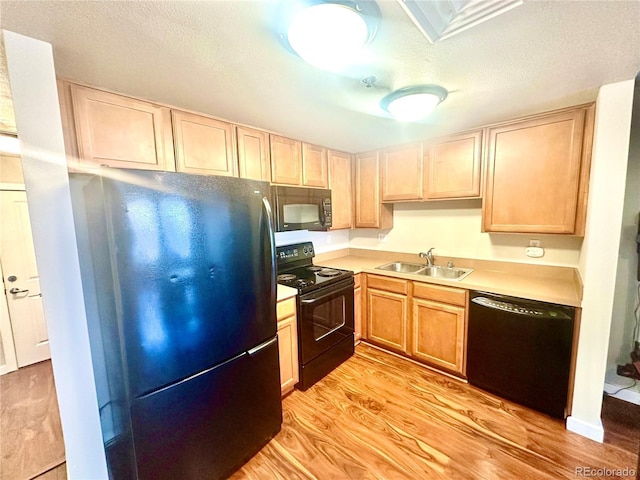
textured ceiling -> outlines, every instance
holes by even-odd
[[[395,0],[378,1],[382,14],[382,23],[360,64],[341,74],[325,72],[308,65],[281,47],[274,30],[279,2],[267,1],[91,1],[0,1],[0,27],[52,43],[57,72],[59,76],[278,132],[286,136],[353,152],[381,147],[555,108],[593,100],[600,85],[634,78],[640,67],[640,1],[527,1],[516,9],[443,41],[432,44],[422,35]],[[423,123],[405,125],[394,121],[378,108],[378,100],[392,89],[418,83],[436,83],[450,91],[447,100]],[[379,79],[374,88],[365,88],[360,79],[373,74]]]

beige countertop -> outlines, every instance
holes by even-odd
[[[336,254],[319,254],[315,263],[323,266],[346,269],[359,273],[375,274],[473,290],[478,290],[547,302],[579,307],[582,299],[582,286],[576,268],[524,264],[518,263],[445,258],[445,257],[436,258],[436,265],[444,265],[451,260],[455,266],[474,269],[472,273],[460,281],[432,278],[414,274],[399,273],[377,270],[376,267],[395,261],[407,261],[415,263],[423,263],[416,255],[368,250],[346,249]]]
[[[277,287],[277,301],[279,302],[295,296],[297,295],[297,290],[293,288],[278,284]]]

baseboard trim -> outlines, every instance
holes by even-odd
[[[626,401],[640,406],[640,392],[632,389],[622,389],[621,391],[622,386],[618,385],[605,383],[604,388],[605,393],[611,397]],[[618,392],[614,394],[608,392]]]
[[[592,424],[576,418],[573,415],[566,418],[566,429],[585,437],[600,443],[603,443],[604,433],[604,429],[601,421],[599,418],[597,424]]]

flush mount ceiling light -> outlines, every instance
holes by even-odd
[[[438,104],[442,102],[448,95],[447,90],[437,85],[420,85],[401,88],[385,96],[380,102],[380,106],[398,120],[407,122],[416,121],[424,118],[432,112]]]
[[[334,71],[340,70],[357,59],[361,49],[371,41],[375,34],[380,16],[379,8],[374,1],[327,1],[309,0],[302,2],[295,2],[295,8],[286,12],[286,32],[281,32],[280,37],[287,47],[298,55],[308,63],[322,69]]]

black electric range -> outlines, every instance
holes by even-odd
[[[278,269],[278,283],[297,289],[297,318],[299,373],[300,377],[296,388],[306,390],[351,356],[354,351],[354,283],[353,272],[344,270],[313,265],[312,259],[315,255],[312,242],[282,246],[276,249]]]

